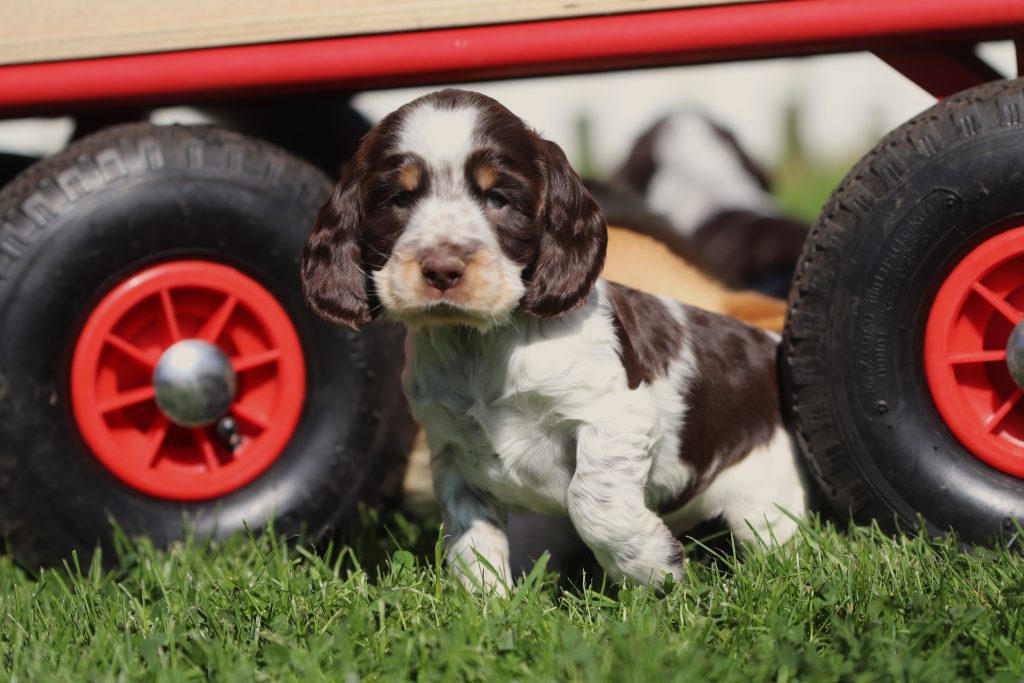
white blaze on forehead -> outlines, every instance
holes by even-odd
[[[406,116],[398,136],[397,151],[401,153],[412,152],[421,157],[429,168],[430,190],[418,200],[407,222],[406,228],[394,248],[421,249],[447,242],[458,244],[481,244],[498,249],[498,239],[480,207],[462,180],[465,163],[476,146],[474,139],[480,112],[474,106],[458,106],[453,109],[426,103],[415,108]]]
[[[431,104],[425,104],[412,111],[405,120],[399,140],[399,152],[414,152],[424,158],[431,165],[450,163],[462,164],[473,149],[473,138],[478,116],[477,109],[470,107],[451,109],[440,109]]]

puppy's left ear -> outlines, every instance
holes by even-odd
[[[553,317],[575,310],[584,304],[603,267],[607,244],[607,230],[603,213],[569,163],[560,147],[551,141],[543,140],[540,159],[543,187],[542,202],[536,218],[542,229],[537,258],[529,277],[524,303],[524,311],[535,318]]]

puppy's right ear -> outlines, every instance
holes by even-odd
[[[343,177],[319,212],[315,225],[306,243],[302,260],[302,283],[306,303],[317,315],[331,322],[357,329],[371,320],[365,271],[363,265],[361,230],[363,214],[354,164],[350,164]]]

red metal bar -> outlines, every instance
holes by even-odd
[[[959,40],[1024,37],[1024,2],[1015,0],[781,0],[770,2],[492,26],[355,37],[0,67],[0,113],[7,115],[61,111],[86,105],[172,102],[294,90],[368,88],[804,54]]]
[[[875,49],[875,54],[895,69],[937,98],[943,98],[970,87],[1006,77],[976,55],[973,45],[945,45]]]

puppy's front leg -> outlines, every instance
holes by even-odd
[[[435,458],[434,469],[435,488],[443,509],[447,548],[446,555],[449,565],[467,588],[481,586],[499,595],[505,595],[511,576],[509,561],[509,549],[504,517],[494,499],[466,482],[460,471],[443,456]]]
[[[594,553],[604,569],[615,579],[630,578],[642,583],[660,585],[668,573],[678,580],[682,576],[683,548],[661,519],[645,505],[645,487],[651,464],[651,456],[644,447],[642,438],[632,439],[603,427],[585,425],[579,428],[576,469],[568,490],[567,503],[569,515],[581,537]]]

